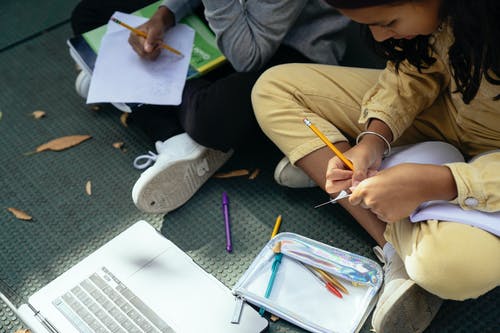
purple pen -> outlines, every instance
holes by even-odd
[[[222,192],[222,207],[224,218],[225,225],[226,239],[226,248],[227,252],[232,252],[232,248],[231,235],[230,227],[229,206],[229,199],[226,192]]]

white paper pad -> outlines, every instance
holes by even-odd
[[[178,24],[169,30],[164,39],[165,43],[180,51],[185,57],[163,50],[158,58],[153,61],[142,59],[137,55],[127,41],[131,31],[113,22],[109,22],[107,31],[103,38],[93,73],[88,95],[87,103],[98,103],[102,102],[117,103],[142,103],[162,105],[180,105],[182,98],[182,93],[185,83],[194,40],[194,30],[184,24]],[[132,26],[137,26],[145,22],[145,18],[127,14],[115,12],[114,17]]]

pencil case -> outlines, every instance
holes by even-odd
[[[376,303],[376,297],[383,280],[383,271],[379,264],[368,258],[340,249],[319,242],[294,233],[285,232],[277,235],[268,242],[234,286],[232,291],[240,305],[246,302],[253,304],[285,320],[311,332],[332,332],[339,333],[359,331]],[[327,284],[313,272],[318,268],[332,277],[344,288],[345,292],[341,292],[341,297],[327,290]],[[281,246],[281,261],[276,271],[269,298],[265,297],[276,259],[275,246],[279,242]],[[237,305],[233,320],[239,315]]]

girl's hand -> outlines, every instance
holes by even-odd
[[[174,15],[167,7],[161,6],[155,13],[152,18],[136,28],[147,33],[147,38],[139,36],[132,32],[130,33],[128,41],[136,53],[142,58],[150,60],[155,60],[161,52],[161,45],[166,30],[173,26],[175,22]]]
[[[337,193],[343,190],[357,186],[363,180],[376,174],[382,159],[382,154],[375,149],[368,142],[362,142],[343,153],[353,164],[355,171],[348,169],[346,165],[336,156],[330,160],[327,167],[325,189],[329,193]]]
[[[374,176],[363,180],[353,191],[348,201],[353,205],[359,205],[373,212],[381,220],[389,223],[396,222],[403,218],[408,217],[422,202],[432,200],[452,200],[456,195],[456,186],[450,171],[446,166],[422,164],[405,163],[380,171]]]

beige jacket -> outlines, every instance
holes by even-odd
[[[381,75],[377,84],[364,96],[360,121],[366,124],[370,118],[377,118],[385,122],[391,129],[395,140],[409,127],[421,111],[431,106],[438,97],[444,97],[448,110],[441,110],[448,113],[447,121],[451,121],[453,130],[442,134],[452,142],[456,143],[461,151],[470,157],[496,149],[500,149],[500,101],[494,101],[493,97],[500,94],[500,85],[494,85],[483,79],[476,97],[467,105],[463,103],[460,93],[451,93],[457,89],[451,74],[447,54],[453,39],[451,27],[445,26],[431,38],[435,51],[434,57],[438,60],[431,66],[419,73],[415,67],[406,62],[402,63],[397,75],[393,64],[389,63]],[[452,163],[447,165],[451,170],[457,185],[458,195],[453,202],[465,209],[475,209],[488,212],[500,211],[500,152],[495,152],[480,157],[469,163]],[[436,116],[436,122],[444,118]]]

